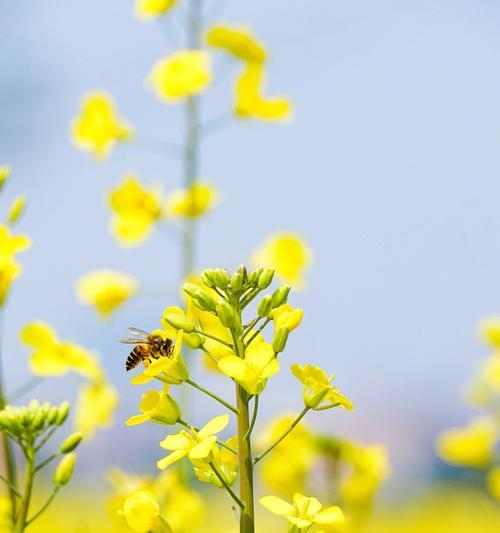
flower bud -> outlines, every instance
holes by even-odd
[[[47,421],[48,425],[56,424],[55,423],[59,415],[59,411],[58,408],[54,406],[53,408],[52,406],[47,415]]]
[[[216,304],[212,298],[196,285],[189,283],[183,285],[183,289],[192,299],[194,304],[200,309],[206,311],[215,312]]]
[[[270,295],[265,295],[259,303],[259,304],[257,308],[257,312],[259,317],[267,317],[271,311],[272,309],[272,296]]]
[[[34,431],[38,431],[43,428],[44,424],[45,424],[46,418],[44,414],[40,409],[35,415],[32,420],[31,423],[31,427]]]
[[[60,452],[63,454],[67,454],[75,450],[78,446],[82,440],[83,436],[81,432],[75,432],[66,438],[60,446]]]
[[[203,282],[206,286],[210,288],[214,288],[215,286],[214,280],[213,277],[213,270],[211,269],[204,269],[201,274],[201,278]]]
[[[217,269],[213,271],[212,279],[216,287],[222,290],[225,290],[228,286],[230,281],[230,277],[227,271],[221,269]]]
[[[238,292],[242,289],[243,285],[243,277],[241,273],[237,272],[232,275],[231,280],[231,286],[234,292]]]
[[[259,278],[263,270],[263,268],[261,267],[253,271],[248,274],[248,284],[254,286],[258,283]]]
[[[221,322],[225,327],[230,328],[235,328],[237,325],[237,318],[235,312],[233,308],[227,301],[222,301],[217,304],[217,314]]]
[[[286,285],[279,288],[273,293],[272,298],[272,307],[275,308],[280,306],[286,303],[289,294],[291,289],[291,287]]]
[[[271,268],[267,268],[262,271],[262,272],[259,277],[258,283],[258,287],[262,290],[266,289],[272,282],[273,281],[274,273],[275,273],[273,269]]]
[[[204,344],[205,340],[202,336],[196,333],[185,333],[183,336],[183,342],[192,349],[198,349]]]
[[[280,328],[274,334],[272,346],[275,353],[281,353],[285,348],[289,333],[289,330],[286,328]]]
[[[26,203],[26,198],[23,194],[15,198],[12,203],[9,209],[7,220],[7,224],[13,224],[17,222],[25,211]]]
[[[175,313],[171,313],[164,316],[165,320],[176,330],[182,330],[187,333],[192,333],[195,328],[195,325],[193,321],[189,319],[184,315],[179,314]]]
[[[66,420],[69,414],[70,406],[69,402],[62,402],[58,409],[57,419],[56,417],[55,423],[57,426],[61,426]],[[49,411],[50,413],[50,408]]]
[[[76,455],[73,453],[67,453],[59,462],[54,475],[53,481],[55,485],[59,486],[63,486],[67,484],[70,480],[73,474],[76,461]]]
[[[237,271],[242,275],[243,282],[246,283],[248,279],[248,273],[246,268],[244,265],[240,265]]]

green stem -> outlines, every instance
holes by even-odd
[[[238,414],[238,410],[233,406],[218,396],[207,389],[206,389],[197,383],[192,380],[188,378],[185,382],[192,386],[214,399],[236,414]]]
[[[236,502],[238,506],[242,509],[244,508],[244,504],[232,490],[230,486],[229,485],[218,471],[213,463],[209,463],[210,467],[217,477],[232,499]]]
[[[46,459],[41,463],[37,466],[35,468],[34,472],[36,473],[47,465],[51,463],[52,461],[56,459],[62,455],[61,453],[57,453],[52,455]]]
[[[259,327],[245,344],[245,347],[248,347],[253,341],[263,330],[272,319],[267,317],[263,324]]]
[[[234,349],[233,345],[213,335],[207,333],[202,330],[196,328],[196,329],[192,330],[196,333],[199,334],[216,341],[230,348],[230,349]]]
[[[4,482],[9,488],[9,489],[13,491],[17,497],[22,498],[22,496],[18,490],[17,491],[16,487],[9,482],[8,479],[1,475],[0,476],[0,481]]]
[[[274,449],[280,442],[286,438],[289,433],[293,430],[300,421],[307,413],[311,409],[307,405],[303,410],[298,416],[287,430],[267,449],[256,457],[253,462],[254,465]]]
[[[61,487],[60,486],[56,486],[52,493],[45,503],[40,509],[38,512],[37,512],[27,521],[26,526],[28,526],[43,514],[45,511],[50,505],[57,495]]]
[[[251,435],[255,425],[257,417],[259,404],[259,395],[255,395],[254,398],[254,408],[252,417],[249,428],[247,434],[245,434],[245,439],[248,439]]]
[[[26,454],[25,481],[25,486],[22,500],[17,519],[15,533],[23,533],[27,525],[27,517],[31,501],[35,471],[34,452],[32,449],[28,449]]]

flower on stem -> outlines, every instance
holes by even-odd
[[[15,255],[29,247],[31,243],[28,237],[21,235],[12,235],[9,229],[6,225],[0,224],[0,306],[4,305],[9,291],[13,281],[18,277],[22,270],[22,268],[15,259]]]
[[[177,0],[137,0],[135,6],[135,12],[136,16],[140,19],[146,20],[150,20],[159,17],[167,12],[175,6]]]
[[[289,523],[300,531],[304,531],[314,525],[335,527],[336,526],[342,526],[345,522],[345,517],[341,509],[337,506],[333,506],[323,509],[321,504],[315,497],[307,497],[297,492],[293,497],[293,505],[275,496],[265,496],[259,500],[264,507],[271,512],[287,519]]]
[[[129,526],[135,531],[139,533],[146,533],[152,531],[157,531],[161,527],[160,507],[154,496],[151,492],[145,490],[141,490],[135,492],[126,498],[122,510],[118,512],[124,516]]]
[[[348,398],[341,394],[337,388],[330,385],[334,378],[333,374],[329,376],[318,366],[293,364],[291,367],[292,374],[303,383],[303,397],[304,403],[308,408],[322,410],[339,406],[351,410],[353,409],[352,404]]]
[[[233,485],[237,477],[238,469],[238,456],[227,448],[215,446],[212,449],[213,456],[211,463],[220,475],[228,486]],[[219,488],[224,488],[222,483],[215,473],[210,464],[203,462],[194,464],[194,470],[197,477],[200,481],[213,484]],[[238,442],[237,436],[234,436],[224,442],[236,451]]]
[[[259,43],[249,30],[245,28],[234,27],[227,25],[215,25],[208,30],[206,37],[206,43],[210,46],[224,50],[234,57],[247,63],[253,63],[251,62],[261,63],[265,62],[267,55],[266,51],[263,45]]]
[[[200,182],[193,182],[188,189],[180,189],[172,192],[167,198],[167,212],[170,217],[175,218],[181,218],[194,219],[201,216],[214,207],[217,201],[217,192],[215,188],[208,184]]]
[[[100,375],[99,367],[95,356],[85,348],[71,342],[59,340],[54,330],[46,323],[39,321],[35,321],[25,325],[19,334],[22,342],[33,349],[29,362],[30,369],[34,374],[42,377],[63,375],[70,371],[74,371],[88,377],[93,378]]]
[[[294,308],[288,304],[284,304],[273,310],[270,314],[274,322],[275,329],[276,331],[282,328],[286,328],[290,332],[297,328],[300,324],[302,320],[303,316],[303,310],[298,308]]]
[[[245,351],[245,356],[243,359],[234,355],[223,357],[218,363],[219,369],[225,374],[234,379],[250,394],[254,395],[262,393],[266,385],[268,379],[279,371],[279,363],[275,357],[272,346],[261,339],[256,338]]]
[[[208,53],[200,50],[181,50],[157,62],[154,66],[148,78],[148,83],[154,91],[158,99],[165,101],[180,101],[186,98],[202,93],[210,83],[212,79],[212,74],[210,66],[210,59]]]
[[[133,136],[133,132],[130,126],[117,117],[114,101],[108,93],[100,91],[96,91],[87,94],[83,99],[80,108],[80,115],[73,120],[71,128],[71,135],[73,142],[79,149],[91,151],[97,159],[103,159],[110,151],[116,142],[129,140]]]
[[[111,229],[120,244],[127,246],[136,246],[148,238],[152,229],[162,214],[161,203],[161,194],[159,190],[145,188],[134,174],[129,173],[124,176],[122,183],[116,188],[112,190],[109,196],[109,204],[113,213],[113,217],[111,221]]]
[[[118,394],[114,387],[113,387],[103,379],[99,379],[80,387],[79,395],[75,417],[75,427],[87,437],[92,437],[97,429],[109,427],[112,423],[112,418],[118,403]]]
[[[183,430],[177,434],[167,436],[165,440],[160,443],[160,446],[165,449],[172,452],[157,463],[158,468],[162,470],[174,463],[186,457],[196,466],[202,463],[210,463],[214,457],[214,448],[216,448],[217,434],[227,426],[229,419],[228,415],[223,415],[214,418],[205,425],[199,432],[192,427],[189,432]]]
[[[141,396],[141,401],[139,405],[139,410],[142,411],[142,414],[131,416],[126,422],[126,426],[138,425],[150,420],[153,422],[164,425],[174,425],[181,416],[181,411],[176,401],[168,393],[170,388],[166,385],[163,391],[150,390]]]
[[[136,294],[137,290],[137,283],[134,278],[126,274],[116,271],[103,269],[89,272],[80,278],[76,285],[76,292],[79,299],[85,305],[93,306],[101,318],[108,318],[113,312]]]
[[[310,266],[312,254],[305,241],[296,235],[292,234],[278,234],[269,238],[254,254],[251,261],[257,266],[267,266],[273,268],[279,277],[299,288],[304,287],[305,283],[303,276],[306,269]]]

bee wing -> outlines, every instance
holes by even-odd
[[[119,342],[125,344],[131,344],[135,345],[142,344],[148,344],[150,343],[146,340],[140,340],[142,339],[128,337],[128,338],[121,339]]]
[[[120,342],[126,344],[149,344],[149,334],[145,331],[138,328],[133,327],[129,327],[128,329],[131,336],[121,340]]]

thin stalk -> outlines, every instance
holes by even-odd
[[[54,460],[61,456],[63,454],[59,453],[57,453],[52,455],[46,459],[41,463],[35,467],[34,472],[36,473]]]
[[[224,400],[214,393],[213,393],[192,380],[188,378],[185,382],[197,389],[216,400],[234,413],[238,415],[238,410],[233,406]]]
[[[245,435],[245,439],[248,439],[251,435],[255,425],[257,417],[259,404],[259,395],[255,395],[254,398],[254,406],[253,413],[249,428],[246,434]]]
[[[5,476],[0,475],[0,481],[4,482],[16,495],[17,497],[21,498],[22,496],[19,491],[18,491],[14,485],[11,485],[7,478],[3,477]]]
[[[47,500],[41,508],[27,521],[26,526],[28,526],[43,514],[45,511],[50,505],[57,495],[61,487],[60,486],[56,486],[49,498]]]
[[[233,345],[213,335],[207,333],[202,330],[198,329],[194,329],[193,331],[199,334],[216,341],[230,348],[230,349],[234,349]]]
[[[267,449],[256,457],[253,462],[254,465],[274,449],[280,442],[286,438],[289,433],[293,430],[300,421],[307,413],[311,409],[307,405],[303,410],[298,416],[287,430]]]
[[[266,319],[264,322],[255,332],[245,344],[245,347],[248,347],[253,341],[263,330],[272,319],[270,318],[266,318]]]
[[[209,463],[210,467],[217,477],[230,496],[236,503],[240,508],[240,509],[244,509],[244,504],[232,490],[230,486],[229,485],[218,471],[214,465],[213,463]]]
[[[33,488],[33,484],[35,472],[34,451],[32,450],[27,450],[26,458],[27,456],[25,471],[25,485],[24,492],[17,519],[15,533],[23,533],[27,525],[27,517],[30,505]]]

